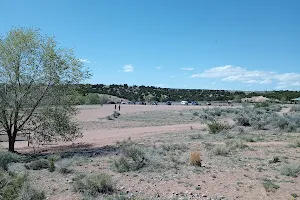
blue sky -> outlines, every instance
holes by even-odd
[[[246,90],[264,90],[283,89],[300,90],[300,1],[296,0],[285,1],[281,0],[197,0],[193,1],[175,0],[90,0],[86,1],[78,0],[51,0],[46,1],[34,0],[27,1],[21,0],[0,0],[1,6],[0,19],[0,34],[2,35],[11,28],[16,26],[40,28],[43,33],[50,36],[54,35],[63,47],[74,48],[77,55],[93,73],[93,77],[86,82],[90,83],[144,85],[178,88],[225,89]]]

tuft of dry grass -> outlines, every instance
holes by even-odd
[[[201,166],[201,161],[200,152],[198,151],[192,151],[190,154],[190,164],[193,165],[202,167]]]

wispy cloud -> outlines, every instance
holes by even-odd
[[[175,78],[177,76],[170,76],[170,78]]]
[[[128,64],[123,67],[123,72],[133,72],[134,71],[134,67],[130,64]]]
[[[217,83],[216,82],[212,82],[213,85]]]
[[[87,59],[79,59],[80,62],[86,63],[90,63],[91,62]]]
[[[181,68],[181,70],[184,70],[191,71],[195,69],[190,67],[188,68]]]
[[[215,67],[204,71],[204,72],[190,76],[192,78],[202,77],[203,78],[221,78],[222,81],[233,82],[240,82],[248,84],[270,84],[274,82],[278,82],[277,83],[276,89],[289,89],[300,88],[300,74],[296,73],[280,73],[268,71],[253,70],[249,70],[245,68],[237,67],[230,65]]]
[[[155,69],[159,70],[163,68],[162,66],[155,67],[157,68]]]

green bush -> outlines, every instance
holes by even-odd
[[[3,170],[7,170],[8,168],[8,164],[11,163],[20,161],[21,157],[18,155],[17,154],[5,151],[0,151],[0,169],[2,168]]]
[[[73,180],[73,187],[75,192],[79,192],[84,194],[85,196],[89,196],[96,197],[101,194],[105,194],[114,192],[113,182],[111,176],[110,176],[106,174],[99,174],[97,175],[93,175],[89,176],[81,175],[76,176]]]
[[[268,179],[264,179],[262,184],[263,184],[264,187],[267,192],[273,192],[279,188],[279,186],[274,183],[273,182],[273,181]]]
[[[54,172],[55,170],[55,159],[53,158],[49,158],[49,169],[48,167],[49,172]]]
[[[260,102],[262,103],[256,103],[254,107],[257,108],[265,108],[270,106],[269,103],[265,102]]]
[[[28,164],[25,165],[26,169],[36,170],[47,169],[49,168],[49,161],[46,159],[41,159],[33,161]]]
[[[283,166],[280,170],[280,171],[282,175],[294,177],[298,177],[298,176],[300,173],[300,165],[291,164],[289,165]]]
[[[294,141],[291,145],[291,147],[297,148],[300,147],[300,139],[298,139]]]
[[[212,122],[207,124],[207,125],[209,129],[209,133],[214,134],[220,133],[220,132],[224,130],[228,130],[230,128],[229,125],[225,124],[215,121]]]
[[[0,174],[0,197],[2,197],[2,199],[9,200],[14,200],[18,198],[18,195],[21,190],[23,185],[27,179],[27,175],[25,174],[14,174],[10,175],[7,173],[3,172],[1,173]]]
[[[30,185],[27,179],[27,175],[23,173],[19,174],[12,173],[0,172],[0,199],[3,200],[16,200],[14,199],[21,200],[41,200],[45,199],[45,195],[43,191],[38,191],[30,186]]]
[[[225,156],[229,154],[229,149],[225,146],[218,146],[214,148],[213,147],[213,151],[214,155],[218,155]]]
[[[130,140],[119,143],[119,147],[123,155],[118,159],[114,160],[114,165],[118,172],[122,172],[133,171],[138,170],[146,166],[147,162],[145,150]]]
[[[290,110],[290,112],[300,112],[300,106],[293,106]]]
[[[225,142],[225,143],[227,147],[231,150],[240,149],[246,148],[247,147],[241,139],[232,139]]]
[[[28,182],[25,182],[22,187],[22,191],[21,189],[20,193],[18,197],[18,200],[42,200],[46,199],[44,191],[39,191],[32,187],[30,185]]]
[[[73,172],[73,170],[69,168],[72,164],[72,161],[68,160],[62,160],[56,165],[58,165],[57,168],[59,173],[64,174],[69,174]]]

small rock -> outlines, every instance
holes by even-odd
[[[203,194],[202,197],[207,197],[207,195]]]

